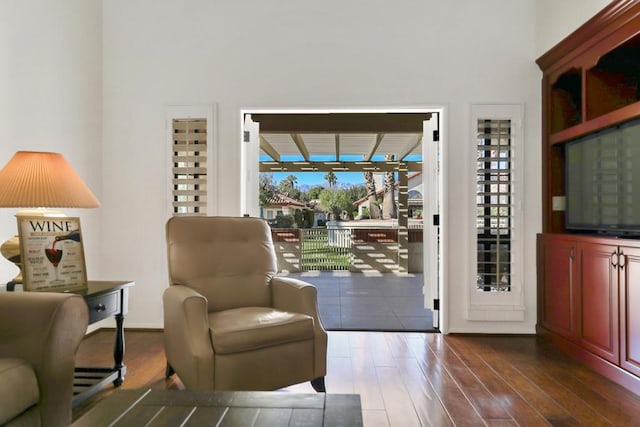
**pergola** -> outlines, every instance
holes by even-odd
[[[251,121],[259,123],[260,150],[271,160],[260,160],[259,172],[384,172],[393,171],[398,173],[398,239],[400,272],[408,272],[408,173],[422,171],[422,139],[424,131],[424,121],[429,121],[434,113],[422,112],[402,113],[299,113],[292,114],[268,113],[251,114]],[[380,160],[391,157],[395,160]],[[414,160],[417,154],[420,160]]]

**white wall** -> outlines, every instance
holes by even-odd
[[[612,0],[537,0],[536,3],[537,34],[536,45],[537,56],[540,56],[578,28],[588,20],[609,4]]]
[[[449,258],[467,266],[449,265],[450,301],[460,301],[468,286],[474,286],[474,278],[465,276],[473,262],[464,256],[471,235],[474,197],[468,192],[473,166],[462,160],[474,144],[469,140],[470,104],[476,102],[523,102],[526,106],[527,199],[527,271],[535,272],[534,236],[540,227],[540,145],[540,74],[535,64],[535,1],[500,0],[428,1],[398,0],[301,2],[288,0],[245,3],[201,0],[155,2],[151,1],[108,0],[104,2],[104,122],[103,169],[119,172],[104,182],[105,231],[103,242],[104,278],[127,278],[137,281],[132,293],[128,326],[161,326],[161,293],[167,284],[163,227],[167,217],[165,171],[167,153],[163,121],[165,105],[217,103],[217,203],[209,213],[235,215],[240,213],[240,108],[404,107],[447,104],[449,115],[448,215]],[[465,323],[465,308],[456,303],[449,306],[450,325],[454,330],[487,328],[533,332],[535,320],[535,273],[527,281],[527,321],[512,325]],[[497,10],[504,19],[495,20]]]
[[[209,214],[240,215],[240,108],[311,108],[445,106],[447,111],[445,159],[446,215],[442,222],[447,240],[447,324],[450,331],[533,332],[535,323],[535,234],[540,228],[540,73],[534,62],[546,40],[536,30],[536,15],[551,8],[551,2],[540,7],[535,0],[459,0],[455,2],[435,0],[395,0],[302,2],[295,0],[236,2],[216,0],[103,0],[101,12],[98,0],[82,1],[15,0],[2,3],[0,33],[3,52],[0,73],[0,89],[11,97],[0,99],[0,160],[7,160],[16,149],[49,147],[64,152],[104,204],[95,214],[81,211],[86,239],[96,239],[87,250],[90,276],[96,279],[131,279],[138,283],[131,293],[128,327],[162,327],[161,294],[167,284],[163,225],[168,217],[165,118],[166,106],[215,103],[217,115],[215,182],[218,198]],[[473,165],[468,164],[473,144],[470,140],[470,106],[474,103],[513,103],[525,104],[525,270],[530,272],[525,283],[526,321],[481,323],[465,321],[467,288],[474,285],[469,247],[473,232]],[[9,235],[16,227],[6,212],[0,219],[0,234]],[[545,24],[544,32],[574,25],[562,18]],[[102,142],[95,132],[102,125]],[[99,215],[99,226],[90,220]],[[4,265],[0,274],[10,276]],[[99,88],[102,76],[102,100]]]
[[[100,156],[101,138],[102,33],[101,4],[100,0],[72,0],[58,1],[28,0],[1,0],[0,5],[0,103],[0,168],[19,150],[53,151],[62,153],[100,200],[101,198],[101,160]],[[103,208],[88,210],[63,210],[68,215],[81,217],[88,271],[98,271],[100,261],[98,252],[101,230],[98,219]],[[17,209],[0,209],[0,242],[17,233],[17,227],[14,215]],[[16,275],[18,269],[0,257],[0,281],[4,283]]]

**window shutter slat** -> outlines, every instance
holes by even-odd
[[[175,207],[193,207],[191,208],[207,206],[206,205],[206,203],[197,201],[177,201],[173,203],[174,208]]]
[[[206,175],[207,171],[207,167],[174,167],[172,172],[176,175]]]
[[[183,184],[186,185],[198,185],[202,186],[206,185],[206,180],[205,178],[201,178],[185,177],[186,178],[174,179],[173,178],[172,183],[175,185]]]
[[[194,163],[206,163],[207,159],[205,155],[196,155],[198,156],[190,155],[185,155],[181,156],[173,156],[171,160],[175,163],[185,162]]]
[[[206,196],[206,191],[204,190],[176,190],[175,189],[174,194],[178,196]]]

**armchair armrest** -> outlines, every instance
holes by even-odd
[[[41,419],[44,425],[69,425],[71,421],[71,404],[73,393],[75,355],[88,326],[88,308],[83,298],[79,295],[66,293],[32,292],[8,292],[0,295],[0,357],[12,357],[22,359],[30,363],[36,374],[40,390],[39,407]]]
[[[326,373],[326,360],[327,334],[323,326],[319,315],[317,301],[317,291],[316,287],[309,283],[296,279],[277,276],[271,279],[272,297],[273,307],[280,310],[306,314],[314,318],[316,356],[315,365],[316,378],[323,377]]]
[[[211,390],[214,386],[214,365],[213,360],[214,354],[211,342],[209,327],[208,302],[205,297],[193,289],[185,286],[177,285],[172,285],[163,292],[165,352],[168,362],[188,389],[201,390]]]
[[[306,282],[296,279],[285,277],[276,276],[271,279],[272,295],[273,307],[282,310],[306,314],[319,319],[317,301],[317,291],[316,287]]]

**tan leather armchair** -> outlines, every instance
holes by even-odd
[[[167,359],[167,377],[175,371],[188,390],[273,390],[309,380],[316,391],[325,391],[327,335],[318,316],[316,288],[304,281],[274,276],[277,271],[275,251],[269,226],[262,219],[231,217],[204,217],[185,216],[171,218],[166,224],[166,231],[170,285],[163,294],[165,348]]]
[[[86,303],[81,296],[73,294],[38,292],[1,292],[0,300],[0,425],[15,426],[69,426],[72,420],[72,406],[75,359],[75,354],[86,331],[88,323],[88,311]]]

